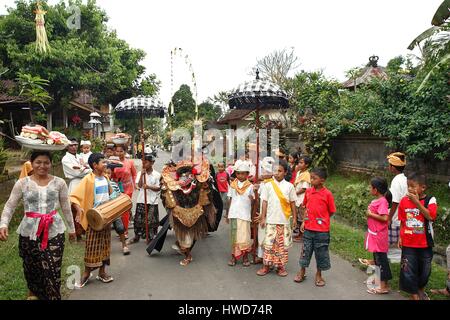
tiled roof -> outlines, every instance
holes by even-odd
[[[218,124],[226,124],[231,121],[241,120],[242,119],[252,112],[254,110],[242,109],[232,109],[232,110],[228,112],[225,116],[217,121]]]

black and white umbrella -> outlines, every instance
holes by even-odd
[[[142,116],[145,118],[152,117],[156,117],[163,118],[167,112],[167,110],[159,99],[155,97],[149,97],[139,96],[135,97],[121,101],[115,108],[115,113],[117,118],[127,119],[134,118],[139,118]]]
[[[275,83],[265,80],[261,80],[259,77],[259,69],[256,72],[256,79],[252,81],[243,83],[229,93],[228,96],[229,105],[231,109],[254,109],[256,113],[257,149],[256,179],[258,179],[259,163],[259,136],[260,120],[259,111],[262,109],[272,109],[289,108],[289,99],[288,94]]]
[[[256,112],[256,135],[257,139],[256,144],[256,169],[255,180],[257,183],[259,176],[259,161],[260,139],[259,135],[260,121],[259,111],[262,109],[274,109],[289,108],[289,101],[288,94],[276,84],[259,78],[259,69],[256,72],[256,79],[252,81],[243,83],[229,93],[228,98],[228,102],[231,109],[254,109]],[[256,262],[256,243],[258,242],[257,237],[257,226],[253,225],[252,229],[254,242],[253,243],[252,253],[254,262]],[[256,212],[252,212],[252,221],[255,217]]]
[[[121,101],[115,108],[114,111],[117,118],[122,119],[140,119],[140,132],[142,147],[142,160],[145,161],[145,156],[144,149],[145,151],[144,132],[144,118],[158,117],[163,118],[167,112],[167,110],[159,99],[155,97],[150,97],[138,96]],[[147,194],[145,191],[144,196],[146,220],[146,237],[148,243],[148,217]],[[143,175],[143,183],[146,184],[146,175]]]
[[[271,109],[288,108],[289,106],[288,94],[277,85],[269,81],[259,79],[259,73],[257,70],[257,76],[256,80],[243,83],[229,93],[228,97],[229,101],[229,105],[231,109],[259,109],[266,108]]]

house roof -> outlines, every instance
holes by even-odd
[[[229,112],[216,122],[218,124],[226,124],[232,121],[242,120],[244,118],[252,112],[254,110],[242,109],[233,109],[229,111]]]
[[[370,82],[374,78],[387,79],[388,76],[386,72],[386,67],[378,66],[377,61],[378,63],[378,56],[373,56],[369,58],[369,62],[367,66],[363,69],[360,75],[355,79],[349,79],[341,84],[346,88],[352,88],[356,86],[360,86],[362,84],[366,84]]]
[[[5,102],[16,103],[23,103],[24,101],[21,97],[15,96],[10,94],[10,91],[14,89],[16,87],[16,83],[12,80],[0,80],[0,103],[2,102],[7,103]]]

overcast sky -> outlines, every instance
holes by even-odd
[[[442,0],[323,0],[319,1],[301,0],[144,0],[97,0],[98,4],[106,11],[110,19],[108,25],[133,47],[143,49],[147,54],[144,64],[147,68],[147,73],[155,73],[162,83],[161,98],[167,105],[171,95],[170,53],[173,48],[179,47],[190,56],[197,79],[199,102],[221,91],[229,90],[242,82],[250,80],[249,73],[257,60],[274,50],[294,47],[303,70],[323,70],[326,75],[341,80],[345,80],[345,70],[367,63],[369,55],[377,54],[380,58],[379,64],[384,65],[393,57],[410,53],[406,48],[415,37],[430,26],[432,17]],[[174,91],[183,83],[191,84],[189,71],[182,58],[175,59]],[[5,5],[13,5],[15,0],[0,0],[0,15],[5,13]],[[53,4],[59,1],[49,0]]]

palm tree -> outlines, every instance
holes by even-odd
[[[413,50],[417,46],[421,52],[422,68],[426,73],[423,80],[417,90],[418,93],[424,86],[433,73],[450,60],[449,46],[450,32],[450,24],[448,20],[450,16],[450,0],[444,0],[437,10],[431,22],[432,26],[423,32],[411,42],[407,49]],[[424,42],[422,46],[420,44]]]
[[[37,104],[45,110],[45,106],[52,100],[52,98],[45,89],[44,87],[49,85],[49,81],[38,76],[33,76],[29,74],[19,73],[17,80],[19,88],[19,96],[27,103],[29,107],[30,121],[34,123],[34,118],[32,110],[32,106]]]

